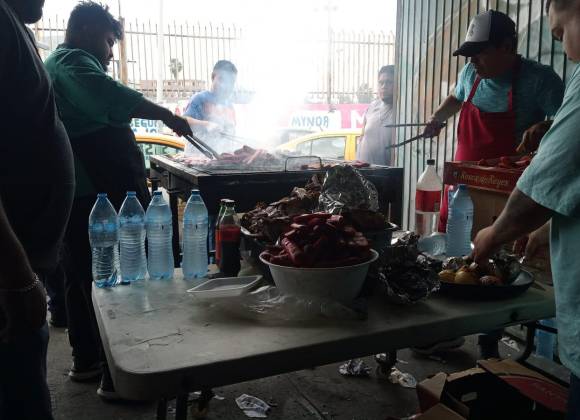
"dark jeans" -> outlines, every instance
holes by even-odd
[[[87,365],[98,362],[102,359],[101,343],[91,297],[92,278],[91,267],[91,253],[88,236],[88,218],[95,200],[92,196],[91,198],[75,199],[74,202],[65,237],[66,266],[65,285],[66,307],[68,322],[69,341],[72,348],[73,357],[81,363]]]
[[[65,288],[65,269],[62,261],[59,261],[57,266],[55,269],[48,272],[39,273],[40,276],[45,286],[49,298],[48,305],[48,309],[52,316],[53,320],[56,318],[60,320],[66,320]]]
[[[49,336],[47,324],[44,327],[35,332],[21,336],[8,343],[0,343],[0,420],[52,420],[50,395],[46,380],[46,359]]]
[[[580,420],[580,379],[573,374],[571,374],[570,380],[570,384],[568,402],[567,413],[566,420]]]

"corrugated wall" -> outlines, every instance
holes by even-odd
[[[396,62],[397,68],[396,118],[398,123],[421,123],[426,121],[444,98],[453,90],[458,73],[467,61],[462,57],[453,57],[452,53],[463,41],[471,18],[481,11],[492,9],[507,13],[517,24],[519,40],[518,51],[525,57],[550,65],[565,79],[570,76],[574,65],[566,59],[560,44],[553,41],[545,11],[545,0],[398,0],[398,9]],[[437,139],[420,141],[398,149],[397,164],[405,168],[404,228],[414,228],[414,192],[417,179],[423,170],[428,158],[437,159],[438,172],[442,175],[443,163],[453,157],[455,152],[457,116],[448,121],[448,128]],[[397,129],[396,137],[399,142],[421,133],[421,128]]]

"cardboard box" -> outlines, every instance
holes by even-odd
[[[418,396],[422,414],[419,418],[424,419],[454,420],[458,419],[479,420],[499,419],[522,420],[555,420],[564,419],[567,400],[568,389],[547,378],[541,374],[525,367],[512,360],[486,360],[478,362],[479,367],[449,375],[441,373],[420,383],[417,388]],[[444,406],[446,410],[437,406]]]
[[[504,169],[493,166],[480,166],[475,162],[460,162],[453,161],[444,163],[444,170],[443,183],[449,185],[464,184],[478,189],[500,193],[509,195],[516,186],[518,180],[525,168]],[[491,165],[496,165],[500,159],[490,159],[486,161]],[[518,157],[512,157],[511,160],[516,161]]]

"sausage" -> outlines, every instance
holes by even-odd
[[[305,255],[302,249],[298,245],[287,238],[282,238],[281,244],[284,248],[293,264],[298,267],[302,267],[305,259]]]
[[[311,219],[321,218],[325,220],[330,218],[331,216],[330,214],[326,213],[322,213],[318,212],[320,213],[305,214],[293,217],[293,222],[299,224],[308,223]]]

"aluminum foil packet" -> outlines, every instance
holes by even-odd
[[[384,287],[388,300],[398,304],[411,304],[426,299],[434,292],[439,290],[440,284],[438,273],[441,269],[441,262],[432,259],[420,253],[417,248],[418,236],[410,232],[398,239],[394,245],[388,248],[380,260],[380,282]]]
[[[339,214],[346,211],[354,209],[379,211],[378,194],[376,187],[369,181],[357,170],[348,164],[344,165],[338,165],[332,168],[327,172],[319,199],[318,210],[334,214]]]

